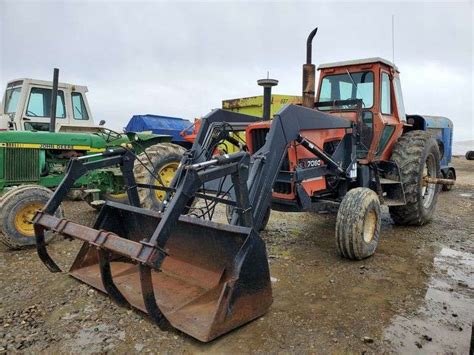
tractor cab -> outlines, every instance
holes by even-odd
[[[357,152],[358,158],[366,161],[381,160],[388,160],[391,149],[406,121],[398,69],[393,63],[381,58],[369,58],[363,59],[324,64],[319,66],[320,74],[316,104],[319,110],[349,119],[357,123],[360,128],[360,135]],[[353,102],[357,99],[361,100],[361,108]]]
[[[48,81],[29,79],[24,79],[19,79],[8,82],[0,109],[0,130],[28,131],[50,131],[51,109],[52,82]],[[59,82],[58,87],[55,131],[87,131],[95,126],[86,97],[87,87]]]

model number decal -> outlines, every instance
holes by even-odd
[[[303,159],[299,159],[298,162],[298,167],[303,169],[317,167],[321,166],[322,164],[321,160],[317,158],[307,158]]]

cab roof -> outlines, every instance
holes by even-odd
[[[389,61],[385,59],[378,57],[374,57],[370,58],[367,58],[352,60],[338,62],[328,63],[322,64],[318,66],[318,70],[322,69],[338,67],[354,65],[369,64],[378,63],[382,63],[386,65],[391,67],[398,72],[399,71],[396,65]]]
[[[52,81],[48,81],[28,78],[20,78],[18,79],[11,80],[7,82],[7,89],[13,87],[19,86],[24,84],[45,86],[48,87],[52,87]],[[88,92],[88,88],[86,86],[66,83],[62,82],[58,82],[58,87],[64,89],[68,89],[72,91],[84,92]]]

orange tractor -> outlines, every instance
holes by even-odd
[[[320,66],[321,76],[316,101],[315,84],[315,67],[311,62],[311,47],[316,28],[307,39],[307,60],[303,68],[303,105],[286,105],[271,120],[222,110],[214,110],[202,119],[191,149],[184,154],[171,185],[136,183],[133,172],[135,153],[125,148],[110,149],[104,153],[71,159],[65,178],[43,210],[38,212],[34,219],[38,255],[52,272],[62,271],[48,254],[44,240],[45,231],[51,230],[84,243],[69,272],[74,277],[108,294],[119,303],[132,306],[146,312],[161,328],[170,325],[202,341],[209,341],[264,314],[272,304],[272,291],[265,245],[259,234],[268,219],[270,208],[286,211],[304,211],[321,204],[331,204],[338,207],[336,230],[336,247],[342,255],[350,259],[364,259],[374,253],[380,238],[381,204],[388,205],[391,217],[398,224],[422,225],[432,219],[440,184],[453,182],[440,179],[439,150],[436,141],[427,133],[408,123],[404,112],[398,70],[392,63],[378,58]],[[126,183],[129,205],[106,201],[93,227],[87,227],[66,219],[57,218],[54,213],[76,180],[89,171],[108,166],[120,166]],[[160,212],[140,208],[139,189],[153,189],[166,192]],[[226,205],[230,212],[228,224],[214,219],[217,205]],[[234,153],[214,154],[224,141],[240,148]],[[246,131],[246,142],[239,141],[239,133]],[[155,171],[149,171],[154,180],[161,180]]]

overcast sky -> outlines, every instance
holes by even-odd
[[[315,64],[374,56],[392,59],[391,16],[395,14],[395,61],[400,70],[407,113],[443,115],[452,119],[455,125],[455,140],[474,139],[474,89],[473,26],[474,10],[473,1],[421,2],[406,2],[222,2],[52,1],[20,1],[0,0],[0,84],[3,90],[8,80],[24,77],[51,80],[53,67],[60,67],[60,81],[85,85],[89,88],[88,99],[96,122],[105,118],[108,128],[121,129],[132,115],[149,113],[182,117],[192,120],[221,105],[221,100],[262,94],[255,80],[266,76],[266,71],[281,82],[273,93],[301,95],[301,66],[305,58],[305,41],[309,31],[319,25],[319,31],[314,43],[313,59]]]

